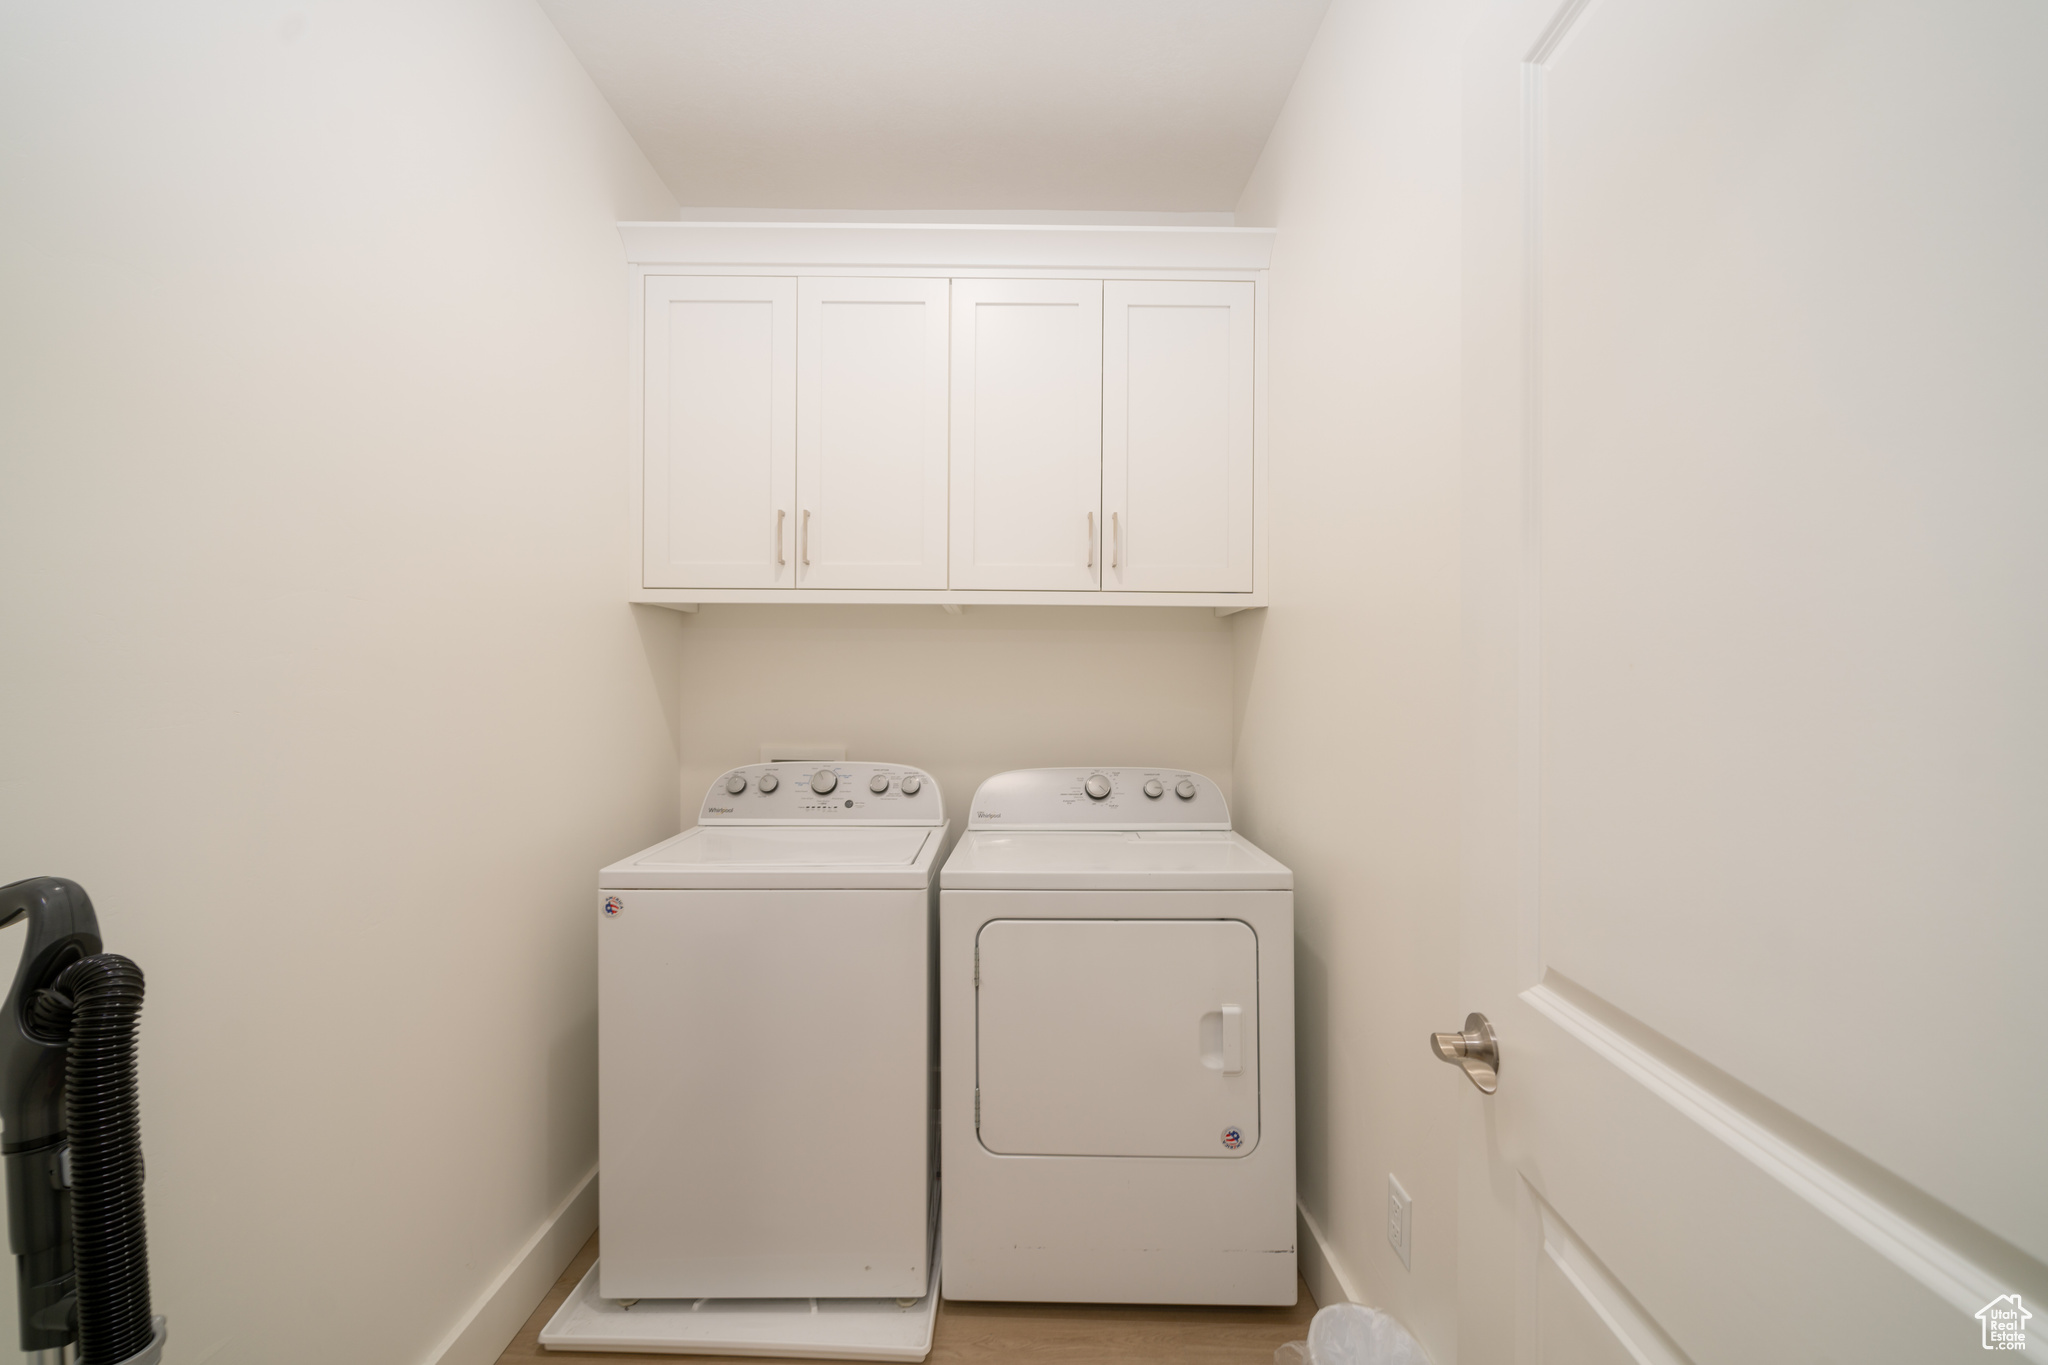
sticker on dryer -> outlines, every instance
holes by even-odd
[[[603,913],[608,917],[616,917],[623,908],[621,899],[615,896],[605,898],[603,905]]]
[[[1243,1136],[1241,1130],[1235,1126],[1229,1126],[1222,1130],[1221,1140],[1226,1149],[1237,1150],[1243,1145]]]

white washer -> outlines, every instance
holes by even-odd
[[[767,763],[732,770],[712,784],[694,828],[601,872],[598,934],[602,1299],[923,1298],[929,1287],[935,1154],[934,871],[946,828],[939,788],[929,774],[904,765]]]
[[[1231,830],[1227,805],[1214,783],[1196,773],[1151,767],[1014,771],[989,779],[975,795],[968,830],[942,869],[940,967],[944,1208],[943,1291],[947,1299],[1291,1305],[1296,1299],[1292,873]]]

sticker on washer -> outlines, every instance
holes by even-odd
[[[621,899],[615,896],[606,897],[603,906],[603,913],[609,917],[616,917],[623,908]]]
[[[1222,1143],[1228,1150],[1238,1150],[1243,1144],[1243,1136],[1241,1130],[1235,1126],[1230,1126],[1223,1129],[1221,1136]]]

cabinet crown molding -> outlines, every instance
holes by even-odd
[[[1276,230],[1268,228],[1075,225],[929,224],[818,222],[727,223],[698,220],[618,223],[628,264],[640,266],[706,266],[930,268],[934,270],[993,269],[1263,271],[1269,267]]]

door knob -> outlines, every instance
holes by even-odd
[[[1463,1032],[1431,1034],[1432,1049],[1440,1060],[1460,1066],[1480,1091],[1490,1095],[1496,1093],[1500,1062],[1498,1042],[1493,1028],[1483,1013],[1469,1014]]]

